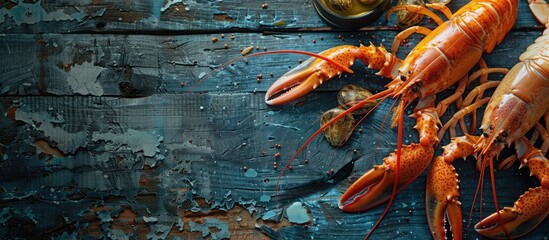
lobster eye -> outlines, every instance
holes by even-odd
[[[417,82],[413,84],[411,88],[412,91],[414,92],[418,92],[420,87],[422,86],[422,83],[421,82]]]
[[[505,131],[504,130],[501,134],[501,136],[505,138],[506,137],[508,136],[508,133]]]

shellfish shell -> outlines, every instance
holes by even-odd
[[[353,106],[357,103],[373,95],[370,91],[355,84],[347,84],[340,90],[337,96],[338,102],[343,108],[347,109]],[[376,102],[372,102],[365,105],[357,110],[353,112],[353,115],[360,115],[364,114],[368,111],[375,106]]]
[[[344,12],[351,10],[353,7],[353,1],[351,0],[327,0],[328,3],[333,9]]]
[[[341,146],[348,140],[356,124],[356,121],[352,114],[348,114],[327,128],[323,131],[325,137],[331,145],[336,147]],[[337,116],[341,113],[346,109],[339,107],[328,110],[322,115],[320,121],[321,126]]]

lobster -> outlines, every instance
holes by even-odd
[[[384,217],[397,193],[420,175],[428,166],[434,155],[434,147],[439,141],[437,135],[439,118],[444,112],[448,104],[460,98],[467,84],[467,73],[478,63],[482,63],[481,57],[483,52],[490,53],[504,38],[514,24],[517,18],[518,0],[474,0],[452,14],[446,6],[439,4],[428,5],[442,11],[449,19],[444,23],[431,11],[423,7],[398,6],[388,11],[403,10],[414,11],[430,16],[440,25],[432,31],[422,27],[413,27],[398,34],[393,44],[392,55],[383,46],[375,47],[372,43],[368,47],[347,45],[334,47],[314,56],[279,78],[266,92],[265,100],[267,104],[274,105],[289,103],[316,89],[325,81],[339,75],[344,71],[352,72],[349,68],[357,58],[370,68],[378,70],[376,74],[393,80],[387,85],[387,89],[371,96],[345,111],[322,126],[302,145],[285,165],[283,172],[313,138],[344,116],[372,102],[389,98],[397,99],[398,104],[393,113],[392,126],[398,126],[398,140],[395,152],[386,157],[382,165],[376,165],[350,186],[340,199],[338,208],[347,212],[359,212],[367,210],[388,201],[387,207],[367,236],[367,239]],[[416,128],[419,132],[419,142],[403,146],[402,141],[404,111],[415,99],[419,99],[412,116],[417,120]],[[420,33],[426,35],[403,61],[394,56],[399,41],[414,33]],[[455,94],[435,106],[435,95],[460,82]],[[454,232],[461,232],[461,227],[455,227]]]
[[[497,239],[522,237],[543,222],[549,213],[549,161],[545,156],[549,147],[549,140],[547,136],[547,128],[537,122],[545,116],[546,125],[549,118],[549,4],[542,0],[530,0],[530,7],[540,22],[545,24],[546,30],[519,58],[520,62],[509,71],[499,84],[487,105],[480,129],[484,132],[480,136],[468,135],[452,138],[451,144],[445,145],[443,154],[436,157],[429,171],[427,182],[426,206],[430,230],[435,239],[445,238],[444,218],[446,214],[453,232],[460,235],[462,221],[457,174],[452,164],[454,160],[477,154],[477,169],[482,171],[489,166],[492,183],[494,182],[493,158],[499,154],[505,145],[509,146],[514,143],[518,154],[503,161],[498,168],[508,168],[516,160],[520,160],[520,167],[526,166],[539,181],[541,186],[529,189],[515,202],[513,207],[506,207],[487,217],[475,225],[476,232],[484,236]],[[545,136],[540,150],[534,147],[524,136],[532,128]],[[464,115],[473,112],[480,104],[472,104],[459,111],[446,123],[445,127],[453,124]],[[491,185],[496,209],[499,209],[494,183]],[[481,172],[480,180],[484,178],[484,172]],[[439,137],[443,135],[441,130]]]

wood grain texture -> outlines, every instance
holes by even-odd
[[[337,45],[367,43],[389,46],[397,32],[394,20],[381,19],[358,31],[341,31],[328,27],[317,15],[310,1],[283,0],[266,2],[269,6],[263,10],[259,1],[89,1],[0,1],[0,112],[5,113],[0,121],[0,238],[57,239],[77,238],[152,239],[306,239],[362,239],[382,213],[382,206],[363,213],[343,213],[337,207],[338,198],[353,181],[395,149],[397,133],[383,122],[394,102],[386,101],[364,120],[346,145],[333,149],[321,136],[315,139],[280,180],[279,195],[275,196],[277,182],[284,165],[297,149],[319,126],[320,114],[337,105],[336,93],[345,83],[356,83],[377,92],[388,82],[358,62],[353,68],[356,74],[329,81],[294,105],[275,107],[264,104],[265,91],[274,80],[307,57],[296,55],[268,55],[244,59],[217,70],[223,63],[241,56],[240,49],[254,45],[252,52],[281,49],[295,49],[318,52]],[[431,239],[424,211],[425,173],[397,196],[389,214],[373,235],[373,239]],[[518,21],[513,30],[495,50],[484,58],[491,67],[511,67],[528,45],[540,35],[541,28],[531,15],[525,1],[520,1]],[[526,169],[496,172],[499,204],[509,206],[528,188],[538,185]],[[478,177],[473,157],[456,163],[461,182],[465,227],[468,221]],[[485,192],[481,213],[478,202],[474,207],[470,226],[494,210],[492,196]],[[306,223],[296,223],[288,209],[298,202],[305,210]],[[412,119],[405,119],[405,143],[414,142],[417,138]],[[547,220],[525,239],[542,239],[549,234]],[[414,36],[398,52],[402,58],[422,37]],[[467,1],[455,0],[448,7],[455,9]],[[481,238],[472,230],[465,233],[467,238]],[[278,19],[288,22],[284,27],[272,26]],[[452,105],[443,120],[456,111]],[[484,183],[484,192],[490,191],[490,183]],[[451,88],[440,96],[451,94]],[[258,83],[257,74],[264,76]]]
[[[203,0],[181,1],[174,0],[158,1],[148,1],[144,0],[124,1],[103,0],[99,1],[83,0],[74,1],[62,0],[14,4],[13,1],[1,1],[0,32],[9,33],[63,33],[86,32],[126,32],[138,34],[145,33],[198,32],[247,31],[284,30],[305,31],[316,30],[325,31],[330,29],[318,16],[313,7],[313,1],[287,0],[267,1]],[[536,26],[541,27],[528,10],[526,1],[521,1],[519,7],[519,18],[515,28],[532,28]],[[393,28],[394,24],[394,18],[387,22],[383,17],[371,24],[366,26],[364,30]],[[450,9],[458,9],[465,1],[452,1],[449,5]],[[275,26],[275,22],[281,20],[286,21],[286,26]],[[268,3],[268,8],[261,8],[263,3]]]

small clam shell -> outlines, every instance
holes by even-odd
[[[351,10],[353,6],[353,4],[352,0],[327,0],[328,4],[334,9],[336,10],[345,12]]]
[[[348,139],[352,133],[354,126],[355,128],[356,121],[354,117],[350,114],[348,114],[324,130],[324,134],[325,138],[329,141],[332,146],[342,146]],[[320,121],[321,126],[337,116],[346,110],[340,107],[338,107],[329,110],[322,114]]]
[[[353,106],[357,103],[373,95],[372,93],[366,89],[354,84],[348,84],[343,87],[339,92],[337,98],[340,105],[346,109],[347,109]],[[375,106],[376,102],[372,102],[365,105],[356,111],[353,112],[353,115],[359,115],[364,114],[368,111],[374,106]]]
[[[404,10],[400,10],[402,11],[397,11],[395,12],[397,17],[398,24],[404,27],[406,27],[414,25],[420,22],[420,21],[423,17],[423,14],[412,13]],[[424,1],[422,0],[400,0],[397,2],[397,6],[402,5],[425,5]]]

